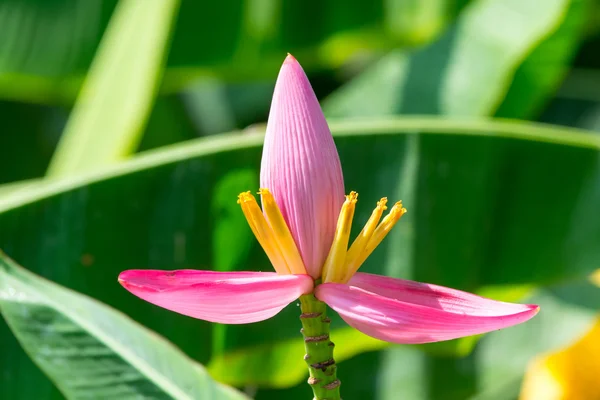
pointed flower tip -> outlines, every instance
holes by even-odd
[[[527,305],[526,305],[532,313],[531,317],[535,316],[536,315],[540,312],[540,308],[541,309],[539,305],[529,304]]]
[[[120,284],[124,287],[127,287],[127,276],[129,271],[124,271],[120,273],[117,279],[119,284]]]
[[[292,54],[288,53],[279,71],[276,87],[284,87],[286,91],[292,91],[288,94],[296,99],[296,107],[300,106],[298,100],[305,102],[309,105],[313,112],[317,114],[322,114],[320,107],[309,80],[301,64]],[[280,97],[275,94],[273,98],[274,101]]]
[[[147,280],[146,270],[127,270],[120,273],[118,277],[118,282],[127,290],[131,292],[135,290],[142,291],[152,291],[157,289]],[[149,270],[147,272],[155,272]]]
[[[296,59],[292,54],[288,52],[287,55],[286,59],[284,60],[284,64],[293,63],[298,63]]]

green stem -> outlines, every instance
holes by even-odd
[[[329,333],[330,321],[326,314],[327,309],[326,304],[316,299],[313,294],[300,296],[301,310],[302,313],[300,317],[303,327],[301,331],[304,337],[306,354],[304,358],[308,366],[309,372],[308,384],[312,387],[314,395],[314,400],[340,400],[340,382],[336,376],[336,371],[337,367],[333,355],[334,343],[330,341]]]

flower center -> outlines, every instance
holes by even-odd
[[[381,242],[406,211],[401,201],[395,203],[388,214],[381,220],[383,213],[387,208],[387,198],[381,198],[364,227],[348,250],[351,227],[358,195],[356,192],[351,192],[346,198],[339,215],[336,230],[329,254],[323,267],[322,276],[322,282],[336,282],[347,283],[368,257]],[[252,231],[267,255],[275,270],[280,274],[303,274],[307,273],[300,254],[289,229],[273,196],[267,188],[261,188],[258,193],[262,199],[262,210],[258,205],[254,196],[249,191],[242,193],[238,196],[238,201]]]
[[[358,194],[352,191],[346,198],[339,215],[334,239],[323,269],[322,277],[323,283],[330,282],[347,283],[368,257],[381,242],[406,211],[401,201],[396,202],[387,215],[379,222],[386,208],[387,198],[382,198],[377,204],[369,219],[348,250],[351,226]]]

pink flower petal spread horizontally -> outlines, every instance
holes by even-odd
[[[371,336],[384,341],[407,344],[427,343],[453,339],[469,335],[475,335],[511,326],[528,320],[537,312],[538,306],[515,304],[495,301],[464,292],[439,286],[362,273],[356,273],[348,284],[326,283],[318,286],[315,291],[316,297],[338,312],[349,325]]]
[[[469,293],[434,285],[356,272],[405,212],[401,202],[396,202],[384,218],[388,199],[382,198],[356,239],[350,244],[349,236],[358,194],[353,192],[344,197],[344,186],[339,157],[330,132],[313,90],[299,63],[289,54],[282,67],[275,88],[261,162],[262,211],[251,192],[241,193],[238,201],[252,231],[267,254],[277,273],[241,272],[132,270],[121,273],[119,281],[131,293],[149,302],[179,313],[208,321],[232,324],[255,322],[272,317],[301,295],[313,293],[317,299],[329,305],[350,325],[368,335],[389,342],[411,344],[441,341],[489,332],[527,321],[539,311],[539,306],[507,303],[484,298]]]
[[[279,275],[273,272],[225,272],[190,270],[167,271],[153,270],[129,270],[120,274],[119,280],[126,289],[137,296],[151,303],[181,314],[208,321],[229,324],[240,324],[261,321],[272,317],[301,295],[313,291],[313,280],[306,275]]]

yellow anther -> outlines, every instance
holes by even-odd
[[[288,267],[292,274],[306,274],[306,270],[303,261],[290,231],[273,196],[267,188],[260,188],[259,193],[262,197],[262,207],[268,222],[274,234],[274,237]]]
[[[347,254],[345,262],[344,275],[342,282],[347,282],[359,268],[362,263],[361,261],[359,264],[360,258],[377,227],[383,213],[386,209],[387,198],[382,198],[377,204],[369,219],[362,230],[352,244]]]
[[[348,279],[352,276],[355,271],[359,268],[373,251],[382,241],[398,221],[407,211],[402,205],[402,201],[398,201],[377,227],[361,253],[353,263],[356,269],[350,274],[347,275]]]
[[[267,255],[275,270],[280,274],[290,274],[291,272],[279,247],[272,230],[264,216],[253,195],[249,192],[243,192],[238,197],[238,201],[247,220],[252,231]]]
[[[358,195],[356,192],[351,192],[346,198],[339,215],[335,234],[330,251],[324,265],[322,274],[323,282],[339,282],[345,275],[344,270],[345,262],[352,222]]]

